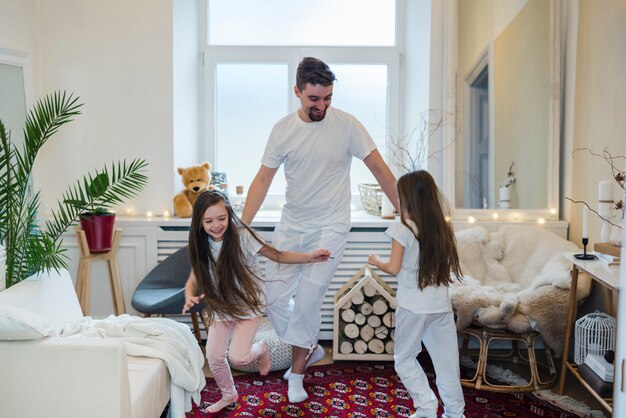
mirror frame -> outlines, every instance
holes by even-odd
[[[498,208],[486,209],[473,209],[457,208],[455,200],[456,176],[456,151],[454,146],[446,147],[443,156],[443,191],[449,202],[454,219],[468,219],[497,221],[548,220],[559,220],[559,178],[561,99],[561,21],[560,0],[550,0],[549,79],[548,155],[547,180],[547,207],[540,209],[502,209]],[[444,143],[455,144],[462,115],[456,115],[457,48],[458,0],[446,0],[444,4],[444,74],[443,99],[444,113],[454,115],[455,123],[443,125]]]
[[[26,104],[26,110],[31,108],[33,104],[34,93],[33,86],[33,80],[32,65],[30,55],[26,53],[14,50],[4,48],[0,48],[0,63],[14,66],[22,68],[23,73],[25,102]]]

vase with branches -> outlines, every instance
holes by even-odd
[[[33,164],[42,146],[64,125],[80,114],[78,98],[64,92],[56,92],[42,98],[27,114],[24,130],[24,143],[21,150],[11,140],[10,133],[0,119],[0,243],[4,246],[6,275],[0,278],[7,288],[34,274],[50,269],[67,268],[67,257],[62,246],[62,235],[86,209],[104,211],[138,194],[148,181],[143,169],[148,165],[143,159],[113,163],[84,177],[66,191],[56,210],[52,210],[52,217],[42,225],[40,218],[40,192],[33,189],[32,180]]]
[[[434,134],[454,117],[450,114],[440,114],[433,110],[428,110],[418,114],[417,119],[417,123],[407,132],[400,132],[388,131],[388,136],[390,148],[389,155],[391,163],[404,173],[415,171],[423,168],[429,158],[432,158],[436,153],[441,152],[453,144],[448,144],[435,151],[429,150],[429,141]]]

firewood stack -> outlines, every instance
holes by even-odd
[[[393,290],[374,272],[366,265],[335,294],[334,343],[334,359],[353,359],[372,360],[393,359],[393,353],[395,325],[395,312],[396,304]]]

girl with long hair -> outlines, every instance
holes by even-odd
[[[421,170],[406,174],[397,181],[400,210],[400,221],[391,225],[386,232],[392,243],[390,259],[386,261],[382,260],[375,254],[370,254],[368,263],[391,275],[397,276],[398,283],[394,357],[394,368],[413,400],[416,411],[410,418],[437,418],[438,401],[428,382],[426,375],[417,360],[423,342],[431,358],[435,370],[437,387],[445,407],[442,418],[462,418],[465,405],[460,380],[459,358],[457,334],[448,287],[454,281],[462,277],[454,232],[445,215],[446,204],[431,175],[427,171]]]
[[[208,412],[214,413],[237,401],[238,396],[227,360],[227,356],[232,364],[241,366],[257,362],[260,375],[266,375],[271,367],[270,351],[267,341],[253,342],[265,304],[261,280],[255,271],[255,257],[257,253],[275,262],[291,264],[326,261],[330,254],[327,250],[321,249],[308,253],[286,251],[282,252],[265,242],[235,214],[227,198],[222,192],[211,190],[200,194],[194,205],[189,236],[189,249],[192,270],[185,287],[185,304],[181,313],[186,312],[198,303],[205,303],[210,323],[206,346],[206,355],[210,369],[222,395],[220,400],[208,408]]]

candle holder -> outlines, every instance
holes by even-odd
[[[588,242],[588,238],[582,238],[583,248],[583,253],[575,254],[574,255],[575,258],[581,260],[593,260],[597,259],[597,256],[592,254],[587,254],[586,249]]]

